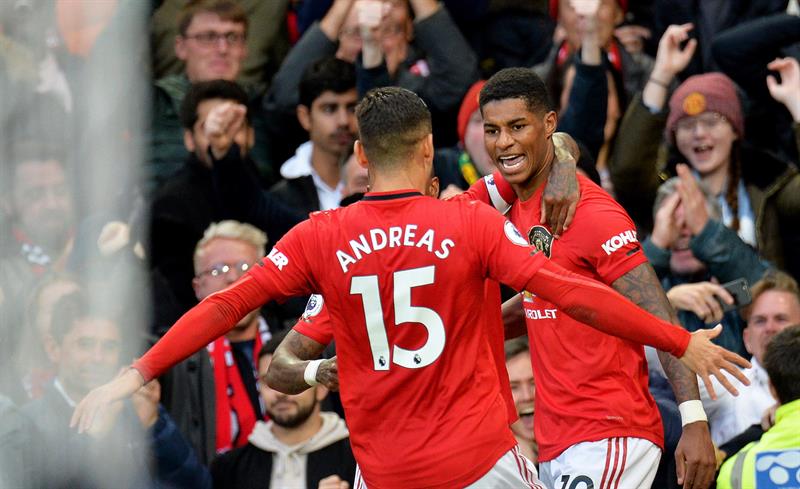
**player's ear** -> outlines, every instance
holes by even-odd
[[[558,120],[557,113],[554,111],[548,111],[545,115],[543,119],[544,127],[546,136],[549,140],[552,136],[552,134],[556,131]]]
[[[360,166],[364,168],[369,168],[369,163],[362,144],[359,139],[354,142],[354,153],[357,161]]]
[[[422,154],[426,161],[431,160],[432,161],[434,155],[433,136],[432,134],[428,134],[423,140],[421,144],[422,148]]]

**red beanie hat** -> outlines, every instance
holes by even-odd
[[[549,0],[549,12],[552,19],[558,19],[558,14],[559,0]],[[628,0],[617,0],[617,2],[624,13],[626,13],[628,9]]]
[[[463,144],[467,126],[470,118],[475,111],[479,109],[479,95],[480,91],[486,82],[485,80],[479,80],[472,85],[465,96],[460,107],[457,118],[457,132],[460,140]]]
[[[669,103],[670,110],[666,126],[666,136],[670,141],[674,141],[674,133],[677,122],[686,117],[695,116],[705,112],[714,112],[718,113],[726,118],[740,138],[744,135],[744,122],[741,104],[736,92],[736,88],[732,80],[722,73],[707,73],[689,77],[678,87],[671,97]]]

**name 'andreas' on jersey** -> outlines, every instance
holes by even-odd
[[[450,249],[455,246],[455,242],[449,238],[438,241],[433,229],[422,230],[415,224],[408,224],[404,226],[392,226],[385,229],[379,228],[374,228],[365,233],[359,235],[354,239],[349,240],[349,248],[346,252],[340,249],[336,251],[336,256],[344,273],[348,273],[348,267],[375,251],[379,251],[387,248],[410,247],[425,249],[440,259],[446,259],[450,254]]]

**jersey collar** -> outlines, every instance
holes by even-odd
[[[419,191],[408,189],[403,189],[401,190],[397,190],[382,192],[372,192],[365,194],[362,200],[365,201],[379,201],[392,200],[412,197],[423,196]]]

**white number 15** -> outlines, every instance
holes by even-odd
[[[398,271],[393,274],[393,294],[396,326],[402,323],[418,323],[426,328],[428,336],[426,343],[416,350],[410,350],[394,345],[390,356],[389,346],[381,301],[377,275],[352,277],[350,292],[353,295],[361,295],[365,315],[365,319],[375,370],[389,370],[390,361],[405,368],[421,368],[432,364],[441,354],[445,345],[445,329],[442,319],[434,310],[424,307],[412,306],[410,303],[412,287],[434,284],[435,266],[429,266],[420,268]]]

